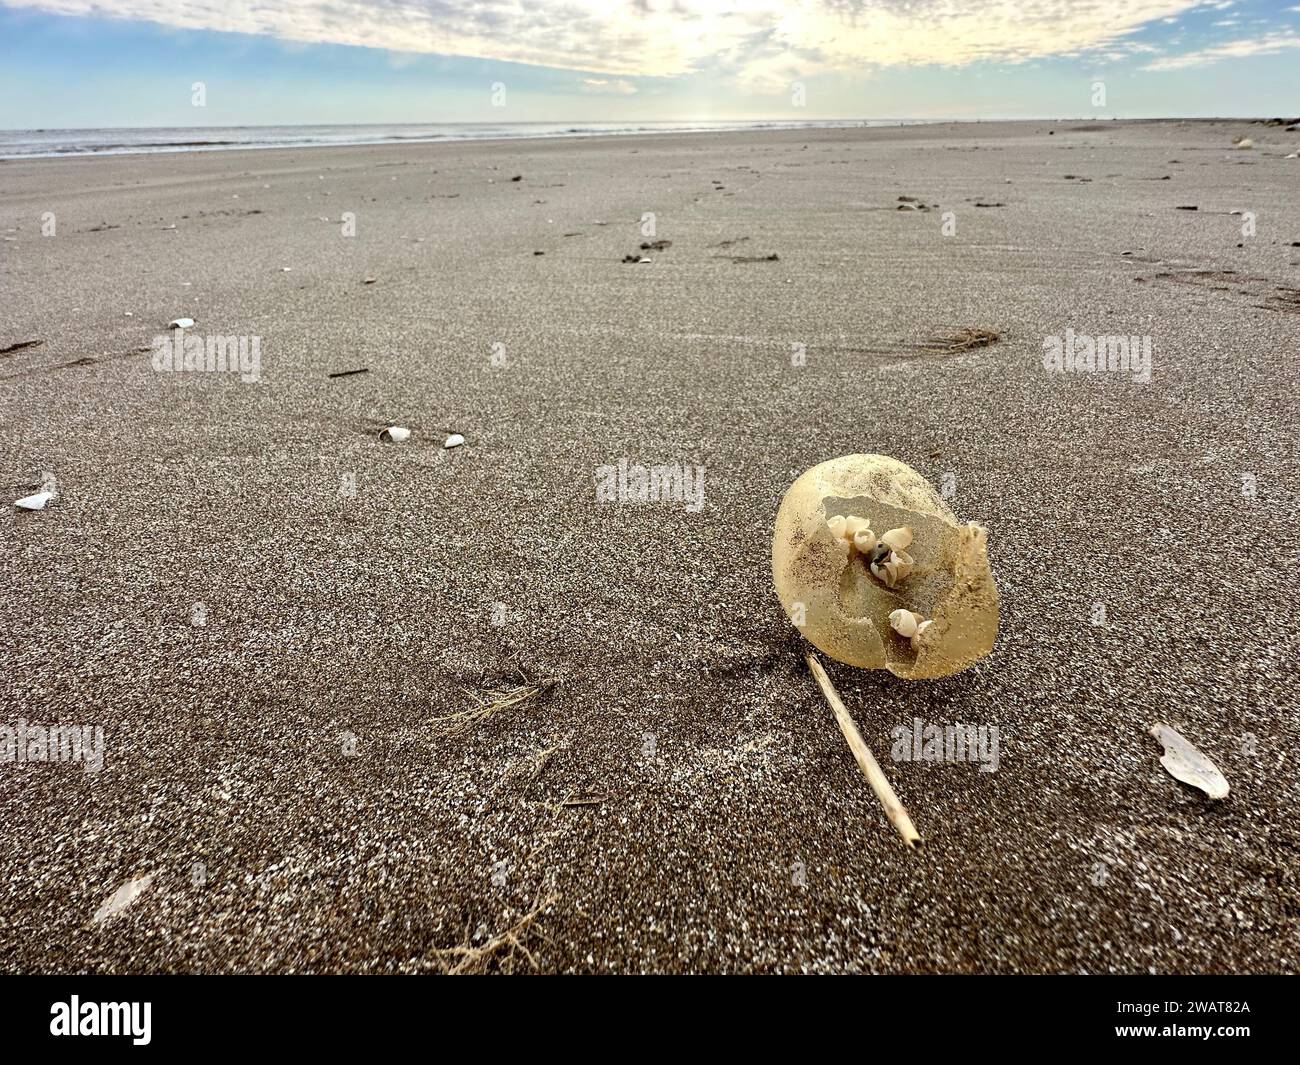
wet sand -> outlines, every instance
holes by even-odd
[[[52,476],[59,498],[43,512],[0,511],[2,719],[103,728],[104,768],[34,762],[0,765],[0,965],[5,971],[434,972],[468,961],[456,946],[491,947],[469,967],[546,972],[1295,972],[1300,952],[1296,765],[1297,355],[1300,325],[1300,136],[1246,123],[1030,123],[217,153],[0,163],[0,347],[42,341],[0,356],[0,480],[8,503]],[[830,664],[834,679],[926,842],[906,852],[854,764],[769,584],[771,524],[784,489],[809,465],[853,451],[889,453],[949,487],[957,515],[986,523],[1003,612],[996,652],[955,679],[915,684]],[[155,371],[148,345],[182,315],[200,336],[260,337],[260,374]],[[1000,768],[891,760],[891,730],[914,721],[998,728]],[[1045,371],[1044,339],[1075,334],[1150,336],[1152,379]],[[597,503],[595,470],[618,463],[704,467],[705,505]],[[1215,804],[1166,775],[1148,726],[1168,721],[1217,762],[1233,791]],[[472,691],[518,685],[521,674],[556,686],[455,733]],[[920,351],[927,339],[971,326],[999,331],[999,343],[959,355]],[[147,891],[101,925],[90,918],[122,883],[152,873]],[[414,430],[402,445],[376,439],[392,423]],[[493,938],[531,915],[515,935],[532,956]]]

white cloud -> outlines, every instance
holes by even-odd
[[[1207,65],[1226,59],[1276,53],[1300,47],[1300,35],[1290,31],[1283,31],[1256,38],[1231,41],[1184,54],[1165,57],[1146,65],[1143,69],[1150,71],[1168,71]]]
[[[728,70],[750,91],[785,91],[791,78],[817,72],[931,64],[962,66],[978,61],[1021,62],[1047,56],[1113,49],[1143,25],[1198,8],[1203,0],[914,0],[906,4],[898,0],[0,0],[3,4],[62,14],[140,20],[177,28],[257,34],[294,42],[354,45],[405,53],[465,56],[563,68],[613,78],[633,76],[679,76],[710,67]]]
[[[635,85],[622,79],[585,78],[581,82],[582,91],[595,94],[632,95],[638,91]]]

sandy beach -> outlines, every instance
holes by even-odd
[[[1300,965],[1297,669],[1297,355],[1300,339],[1300,134],[1244,121],[993,123],[0,161],[0,504],[54,487],[46,510],[0,509],[2,722],[102,728],[102,767],[51,760],[0,765],[0,969],[23,972],[581,972],[1148,973],[1295,972]],[[898,457],[944,489],[959,517],[986,524],[1002,608],[995,652],[959,677],[918,683],[826,663],[925,842],[908,852],[862,778],[802,659],[805,645],[772,592],[772,524],[784,490],[810,465],[858,451]],[[891,730],[920,722],[997,728],[999,766],[891,758]],[[186,316],[194,335],[257,339],[258,363],[244,372],[158,370],[151,344]],[[1057,373],[1044,366],[1045,341],[1068,334],[1150,338],[1150,372]],[[700,505],[598,501],[598,469],[621,464],[702,469]],[[1166,721],[1215,760],[1233,790],[1215,803],[1168,776],[1148,727]],[[962,353],[930,345],[967,327],[997,332],[998,342]],[[93,918],[118,887],[149,876],[140,897],[109,922]],[[476,719],[484,693],[532,685],[544,691]],[[413,430],[400,445],[378,439],[391,424]]]

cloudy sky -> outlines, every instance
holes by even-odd
[[[564,0],[0,0],[0,128],[349,122],[545,121],[1057,116],[1294,115],[1300,109],[1300,3],[1284,0]],[[193,107],[191,85],[206,85],[206,107]],[[504,107],[492,105],[492,86],[505,85]],[[1094,82],[1105,82],[1105,104],[1097,105]]]

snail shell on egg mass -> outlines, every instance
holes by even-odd
[[[824,462],[803,473],[787,491],[777,514],[773,548],[773,581],[782,606],[812,644],[835,659],[858,667],[886,669],[905,679],[932,679],[960,672],[992,651],[998,628],[998,597],[987,553],[987,530],[974,523],[962,525],[933,486],[912,468],[886,455],[850,455]],[[905,549],[910,563],[891,570],[892,584],[871,572],[871,557],[852,549],[841,533],[868,524]],[[902,638],[890,625],[890,614],[901,609],[928,619],[923,640]],[[910,531],[910,543],[889,533]]]

